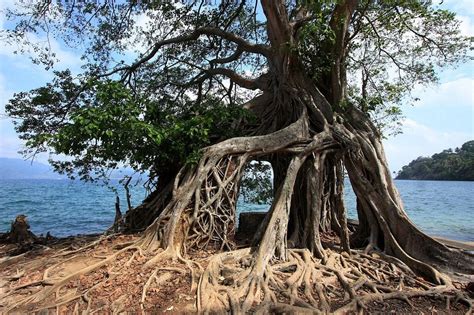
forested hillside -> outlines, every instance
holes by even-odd
[[[460,148],[443,150],[441,153],[437,153],[429,157],[419,157],[403,167],[401,171],[398,174],[397,179],[439,180],[455,180],[470,181],[474,180],[474,139],[463,144]]]

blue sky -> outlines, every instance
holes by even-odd
[[[425,88],[417,88],[414,94],[421,99],[415,106],[403,106],[405,118],[403,125],[403,134],[384,140],[385,150],[391,171],[398,171],[401,167],[419,156],[429,156],[444,149],[460,146],[465,142],[474,138],[474,62],[471,61],[454,69],[446,70],[440,74],[441,81],[438,85]],[[51,73],[46,71],[41,67],[32,64],[27,55],[14,55],[15,47],[2,44],[0,48],[0,157],[22,158],[17,152],[23,145],[14,131],[12,121],[4,116],[4,106],[15,92],[26,91],[43,85],[52,78]],[[465,35],[474,36],[474,0],[435,0],[434,2],[457,13],[462,23],[461,28]],[[78,53],[68,49],[53,40],[50,44],[60,60],[55,69],[71,68],[75,72],[80,70],[80,57]],[[0,0],[0,10],[13,4],[14,0]],[[4,15],[0,12],[0,27],[4,28],[5,22]],[[47,156],[40,156],[38,160],[43,162],[47,161]],[[31,40],[40,41],[45,39],[32,36]]]

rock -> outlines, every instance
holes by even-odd
[[[239,223],[236,235],[236,239],[245,240],[251,240],[258,229],[258,228],[265,217],[267,212],[241,212],[239,216]]]

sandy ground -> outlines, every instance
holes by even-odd
[[[450,247],[461,249],[468,251],[474,251],[474,242],[466,242],[454,240],[452,240],[436,236],[434,236],[435,239],[444,244]]]

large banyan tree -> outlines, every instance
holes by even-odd
[[[58,171],[86,179],[104,176],[122,163],[149,174],[152,191],[141,205],[125,213],[123,231],[143,231],[139,241],[124,249],[153,253],[146,267],[172,258],[187,264],[196,280],[198,310],[300,310],[304,308],[332,311],[328,283],[336,282],[351,297],[341,310],[356,309],[377,298],[406,298],[412,295],[435,294],[440,287],[427,287],[415,275],[450,289],[449,273],[474,274],[474,255],[449,248],[419,230],[409,219],[389,171],[381,140],[382,134],[395,125],[400,114],[398,104],[411,101],[409,92],[416,86],[436,81],[435,70],[464,60],[468,46],[452,13],[435,7],[430,1],[378,1],[374,0],[304,1],[263,0],[213,3],[206,1],[106,1],[38,2],[32,6],[15,8],[7,13],[17,25],[5,34],[8,40],[23,44],[31,31],[50,36],[84,52],[84,73],[58,72],[50,85],[15,95],[6,107],[8,115],[17,119],[17,130],[26,143],[26,154],[46,151],[71,157],[51,162]],[[273,189],[271,207],[248,248],[237,249],[234,238],[236,226],[236,203],[245,169],[264,161],[273,169]],[[358,226],[354,232],[349,232],[343,196],[344,174],[348,175],[357,199]],[[404,293],[380,284],[379,271],[388,275],[404,274],[407,282],[427,290]],[[205,269],[188,258],[198,249],[217,250]],[[79,273],[75,272],[24,302],[39,302]],[[36,45],[36,60],[52,68],[55,56]],[[323,243],[320,233],[330,231],[337,233],[338,245]],[[153,280],[151,276],[144,287],[144,297]],[[362,287],[373,294],[358,294]],[[112,262],[113,256],[96,266]]]

